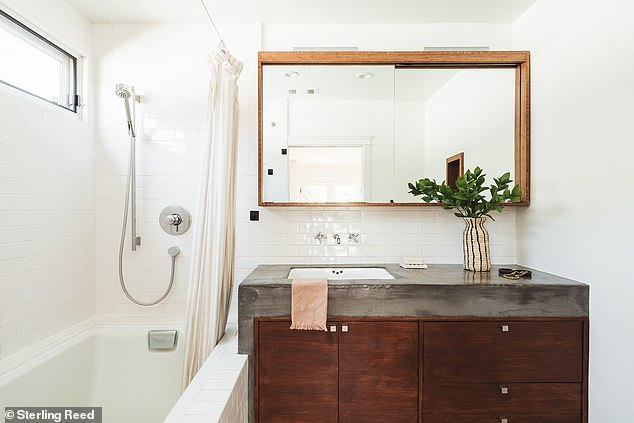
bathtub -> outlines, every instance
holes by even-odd
[[[97,326],[51,349],[38,357],[0,377],[0,421],[4,422],[4,406],[86,406],[103,407],[103,423],[153,423],[162,422],[180,395],[183,350],[182,341],[179,336],[177,348],[171,351],[148,351],[147,332],[152,329],[177,329],[181,336],[181,327],[161,325],[147,326]]]

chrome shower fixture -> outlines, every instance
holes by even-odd
[[[116,85],[116,95],[122,98],[127,99],[131,97],[131,90],[129,86],[125,84],[121,83]]]
[[[132,137],[136,136],[134,127],[133,118],[130,108],[130,97],[134,101],[138,101],[139,97],[135,95],[134,88],[122,83],[116,85],[115,91],[116,95],[124,100],[128,129],[129,132]]]
[[[189,229],[191,225],[191,215],[187,210],[180,206],[167,206],[160,214],[159,219],[159,223],[162,229],[167,233],[173,235],[181,235]]]

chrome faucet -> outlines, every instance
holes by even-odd
[[[335,240],[337,245],[340,245],[341,243],[341,239],[339,234],[334,234],[333,237]]]
[[[328,237],[325,235],[320,231],[314,237],[314,239],[318,240],[320,244]]]
[[[358,243],[359,243],[359,238],[358,240],[359,234],[360,233],[356,233],[350,233],[348,234],[348,238],[349,242],[355,241],[353,242]]]

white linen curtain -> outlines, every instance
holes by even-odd
[[[238,122],[238,91],[237,80],[244,66],[221,45],[217,53],[209,55],[209,64],[211,72],[206,126],[201,153],[201,168],[195,217],[189,290],[186,315],[185,355],[183,369],[183,388],[184,390],[224,334],[230,305],[234,271],[235,229],[235,198]]]

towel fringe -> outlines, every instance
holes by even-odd
[[[297,330],[312,330],[327,331],[327,328],[320,325],[310,325],[294,324],[295,323],[291,324],[290,329]]]

